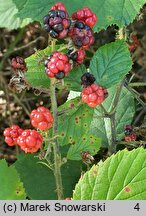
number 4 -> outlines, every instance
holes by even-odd
[[[138,211],[140,210],[139,203],[137,203],[134,208],[135,209]]]

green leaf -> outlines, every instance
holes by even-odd
[[[26,198],[25,190],[24,190],[22,182],[21,182],[18,174],[15,168],[16,167],[10,166],[9,168],[5,160],[0,160],[0,194],[0,200],[22,200]]]
[[[131,151],[126,150],[120,151],[117,154],[110,157],[104,162],[92,167],[88,172],[86,172],[82,179],[81,178],[76,186],[73,196],[73,200],[145,200],[146,198],[146,150],[142,148],[138,148]]]
[[[77,97],[80,97],[81,93],[82,92],[74,91],[71,90],[68,95],[67,100],[68,101]]]
[[[145,4],[145,0],[118,0],[118,5],[116,0],[100,0],[96,1],[90,0],[72,0],[72,2],[64,0],[61,1],[64,3],[67,8],[68,12],[72,15],[72,13],[84,7],[88,7],[91,8],[98,17],[98,20],[95,26],[94,31],[98,31],[102,29],[106,29],[109,25],[115,24],[119,26],[120,27],[122,27],[131,23],[139,12],[141,7]],[[50,1],[46,0],[43,0],[43,4],[40,0],[13,0],[19,10],[19,16],[23,18],[29,17],[35,20],[42,22],[42,17],[46,15],[51,6],[55,3],[59,1],[58,0],[54,0]],[[33,9],[33,14],[32,11],[32,7]]]
[[[3,1],[5,0],[0,0],[0,6],[1,4],[0,11],[0,27],[4,27],[10,29],[16,29],[23,26],[28,24],[29,23],[33,21],[30,19],[22,19],[18,16],[17,12],[18,14],[18,8],[17,10],[16,6],[12,0]]]
[[[89,133],[88,132],[91,122],[93,115],[94,109],[89,108],[86,104],[81,104],[80,99],[81,98],[76,98],[67,102],[61,106],[60,106],[58,111],[63,114],[61,116],[60,114],[58,121],[59,121],[58,126],[58,133],[60,136],[58,139],[59,144],[62,145],[72,144],[76,144],[85,133]]]
[[[58,198],[57,197],[55,191],[56,187],[55,186],[55,181],[53,173],[49,168],[39,163],[39,159],[30,154],[26,154],[28,155],[19,155],[18,159],[15,164],[15,166],[20,176],[21,180],[23,183],[28,197],[35,200],[54,199]]]
[[[124,40],[118,40],[116,41],[105,45],[98,49],[96,53],[94,55],[90,63],[90,69],[92,73],[95,77],[96,79],[96,83],[97,83],[107,88],[108,88],[120,82],[131,69],[132,65],[132,60],[130,56],[130,53]]]
[[[117,107],[116,116],[115,114],[116,126],[117,136],[117,140],[121,140],[124,136],[124,126],[128,124],[131,124],[132,121],[135,113],[135,102],[133,97],[131,93],[124,87],[123,86],[122,90]],[[101,111],[100,107],[97,107],[94,111],[93,122],[92,120],[90,131],[91,133],[102,138],[102,146],[107,147],[108,145],[107,135],[106,132],[106,128],[109,128],[108,124],[109,122],[109,118],[100,118],[96,117],[99,116]],[[111,109],[112,104],[114,100],[117,89],[116,85],[111,88],[107,90],[109,94],[107,98],[103,103],[104,108],[109,112]]]
[[[68,160],[67,163],[64,164],[61,168],[62,178],[64,191],[64,195],[65,199],[67,197],[72,197],[73,191],[73,190],[79,179],[81,175],[81,172],[85,172],[87,170],[85,165],[80,161],[72,161]]]
[[[106,29],[109,26],[115,24],[121,28],[128,25],[129,24],[134,20],[136,16],[140,11],[140,10],[145,3],[145,0],[118,0],[118,4],[116,0],[102,0],[98,1],[86,0],[84,4],[88,3],[95,13],[97,14],[98,18],[97,24],[95,25],[94,30],[94,31],[98,31],[102,29]]]
[[[52,200],[57,199],[56,190],[55,180],[53,172],[47,167],[39,163],[41,161],[33,155],[29,154],[26,155],[22,154],[18,157],[17,163],[16,161],[15,166],[20,175],[21,179],[22,180],[28,197],[34,200]],[[72,192],[74,188],[80,177],[82,168],[84,170],[85,170],[85,166],[83,166],[81,162],[75,161],[67,161],[61,168],[62,178],[63,182],[64,194],[65,197],[70,197],[72,196]],[[74,172],[71,171],[74,170]]]
[[[90,154],[90,155],[94,156],[99,150],[100,149],[101,139],[92,135],[88,134],[89,135],[85,135],[81,138],[80,139],[76,144],[72,145],[71,146],[69,149],[67,156],[68,159],[73,160],[80,160],[82,159],[81,154],[81,152],[89,152]]]
[[[19,13],[17,14],[22,18],[31,18],[35,21],[40,21],[41,23],[43,18],[48,12],[48,11],[52,5],[56,2],[58,2],[54,0],[48,1],[50,0],[43,0],[43,2],[42,2],[39,0],[13,0],[13,1],[18,9]],[[33,13],[32,11],[33,9]]]
[[[50,84],[50,78],[46,76],[44,62],[51,53],[51,47],[47,47],[46,49],[39,51],[36,52],[25,60],[27,65],[27,69],[28,69],[26,73],[26,80],[32,87],[43,88],[49,88]]]

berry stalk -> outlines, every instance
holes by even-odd
[[[56,79],[54,78],[51,79],[50,87],[50,91],[51,105],[53,116],[54,121],[53,126],[53,132],[52,136],[55,137],[56,137],[52,142],[53,146],[54,160],[54,174],[56,183],[56,187],[57,195],[59,200],[63,200],[64,199],[63,190],[62,180],[61,171],[60,166],[61,168],[61,157],[59,151],[59,147],[57,141],[57,133],[58,121],[58,117],[57,112],[58,114],[57,105],[57,101],[56,97],[55,90]],[[55,49],[55,45],[53,41],[52,43],[52,51],[56,50]]]
[[[56,188],[58,199],[61,200],[63,199],[63,188],[62,184],[61,169],[60,170],[61,164],[61,157],[59,153],[59,147],[57,142],[57,138],[55,138],[52,142],[53,146],[54,158],[54,172],[56,183]],[[57,136],[58,117],[57,116],[57,103],[55,91],[55,79],[51,79],[50,90],[51,103],[53,116],[54,120],[53,129],[53,137]]]
[[[116,149],[116,132],[115,117],[115,113],[111,115],[110,114],[109,118],[104,118],[105,124],[106,133],[108,140],[108,154],[111,155],[114,153],[115,153]]]
[[[119,85],[117,88],[116,94],[113,102],[111,110],[108,114],[109,120],[109,124],[107,128],[109,127],[110,129],[110,133],[107,133],[108,142],[109,146],[108,147],[108,154],[111,155],[114,153],[115,153],[116,149],[116,129],[115,116],[117,108],[118,103],[120,98],[120,96],[123,86],[125,82],[125,80],[123,80]],[[105,131],[107,132],[107,130]]]

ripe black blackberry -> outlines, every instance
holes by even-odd
[[[50,10],[46,16],[44,18],[44,29],[49,33],[51,37],[55,38],[59,38],[61,39],[66,37],[68,33],[70,25],[71,25],[71,19],[70,21],[69,16],[67,12],[62,10]]]
[[[124,134],[126,135],[130,135],[133,131],[133,126],[131,125],[126,125],[124,129]]]
[[[90,73],[86,72],[88,73],[84,73],[81,78],[81,86],[82,84],[85,89],[86,87],[92,85],[95,81],[96,80],[94,76]]]
[[[72,60],[76,66],[76,64],[79,65],[77,64],[82,64],[84,60],[86,52],[85,54],[85,50],[81,49],[76,50],[70,49],[69,49],[67,53],[68,58]]]

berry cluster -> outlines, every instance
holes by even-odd
[[[53,117],[50,111],[46,108],[42,106],[40,107],[39,107],[31,112],[30,117],[32,126],[37,128],[41,130],[46,130],[52,127],[53,123]]]
[[[126,125],[124,129],[125,138],[124,136],[124,138],[126,142],[135,141],[137,137],[135,132],[133,132],[133,126],[131,125]]]
[[[84,101],[84,103],[88,104],[88,106],[93,108],[96,107],[96,106],[101,104],[107,96],[107,90],[100,86],[95,84],[91,84],[93,85],[88,86],[82,90],[81,96],[83,101]]]
[[[44,26],[45,30],[49,33],[52,38],[59,38],[61,39],[66,37],[68,33],[70,25],[71,25],[71,21],[64,5],[60,2],[59,2],[55,4],[44,18]]]
[[[9,128],[6,128],[3,133],[4,137],[5,137],[5,141],[9,146],[13,146],[17,144],[17,139],[21,134],[23,131],[18,125],[13,125]]]
[[[28,129],[24,130],[18,138],[17,141],[17,143],[20,147],[25,153],[30,153],[28,152],[32,153],[36,152],[41,148],[43,139],[41,135],[36,131],[34,130],[33,130]]]
[[[94,37],[93,32],[91,28],[96,24],[97,18],[95,14],[87,7],[80,10],[76,12],[72,15],[72,21],[69,17],[69,16],[63,3],[59,2],[52,6],[51,8],[47,15],[44,18],[44,27],[45,29],[49,34],[52,38],[63,39],[67,37],[68,37],[69,44],[69,50],[68,50],[66,55],[58,52],[57,51],[48,57],[48,58],[45,62],[45,70],[48,76],[48,77],[52,78],[54,77],[57,79],[61,79],[65,77],[69,72],[71,68],[70,62],[75,66],[79,64],[82,64],[85,57],[85,50],[94,43]],[[63,57],[60,56],[62,55]]]
[[[5,142],[10,146],[18,145],[25,153],[32,153],[36,152],[40,149],[42,145],[43,139],[40,133],[34,130],[27,129],[25,130],[21,129],[18,125],[13,125],[9,128],[6,128],[3,133],[3,134],[5,138]],[[30,116],[31,122],[32,125],[38,129],[42,130],[46,130],[52,127],[53,123],[53,119],[52,115],[48,109],[42,106],[41,106],[31,112]]]
[[[16,70],[26,71],[27,70],[26,65],[26,64],[23,58],[19,56],[18,56],[14,58],[12,58],[11,63],[11,67],[14,69],[12,70],[18,71]]]
[[[58,79],[62,79],[63,78],[68,74],[71,69],[71,63],[70,65],[69,60],[67,56],[67,55],[64,54],[56,51],[56,53],[55,51],[52,55],[51,54],[45,62],[45,71],[48,77],[52,78],[54,77]]]

